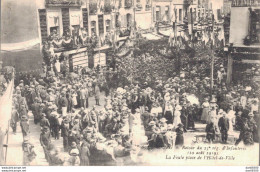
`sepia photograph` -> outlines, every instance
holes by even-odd
[[[260,0],[1,0],[0,93],[0,165],[2,171],[18,170],[23,171],[22,167],[39,166],[242,166],[253,167],[245,172],[258,172],[259,158],[260,116],[259,112],[260,82]]]

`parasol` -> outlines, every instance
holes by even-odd
[[[192,105],[194,104],[199,105],[199,103],[200,105],[199,100],[195,95],[191,94],[192,95],[188,95],[186,98],[188,102],[189,101]]]

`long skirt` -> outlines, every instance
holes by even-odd
[[[62,107],[62,116],[66,116],[67,114],[67,107]]]
[[[171,111],[166,111],[165,113],[165,117],[167,121],[166,123],[169,124],[173,124],[173,115]]]
[[[176,136],[175,145],[178,146],[182,146],[184,143],[184,139],[183,135],[178,135]]]
[[[203,108],[201,119],[203,121],[207,121],[208,120],[209,110],[208,108]]]

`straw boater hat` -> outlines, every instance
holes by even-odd
[[[79,150],[76,148],[75,148],[71,150],[70,153],[70,154],[75,156],[79,155]]]
[[[164,118],[162,118],[161,117],[160,122],[165,123],[167,120]]]
[[[149,126],[154,126],[156,124],[155,121],[151,121],[149,124]]]
[[[251,111],[248,115],[249,117],[253,117],[254,115]]]
[[[175,108],[175,110],[179,111],[183,109],[182,108],[180,105],[177,105]]]

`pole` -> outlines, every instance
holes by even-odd
[[[212,95],[214,83],[214,77],[213,79],[214,75],[214,50],[213,39],[215,39],[214,34],[214,14],[212,14],[212,33],[211,48],[211,70],[210,85],[210,95],[212,99]]]
[[[211,55],[212,53],[211,58],[211,69],[210,84],[210,95],[212,99],[213,86],[214,84],[214,78],[213,80],[214,74],[214,50],[212,49],[211,53],[212,51]]]

